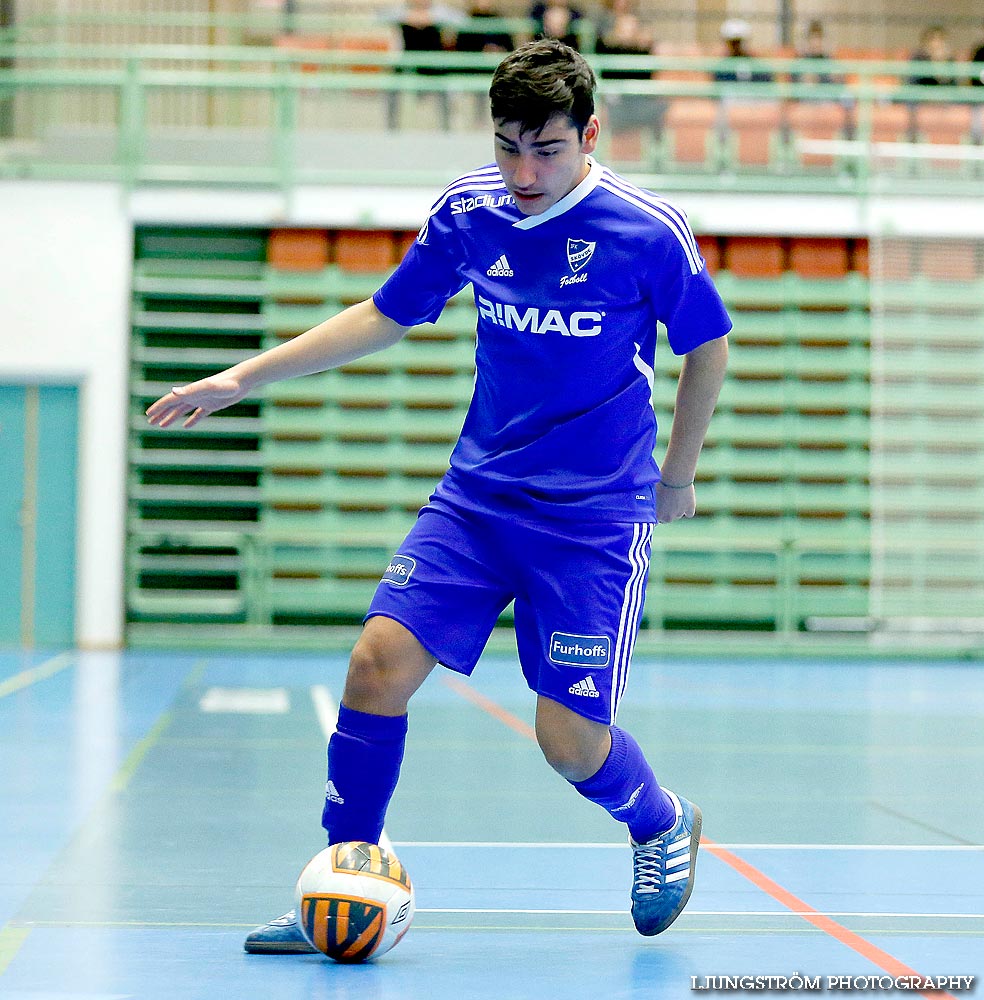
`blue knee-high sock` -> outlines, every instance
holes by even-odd
[[[603,765],[595,775],[583,781],[570,783],[581,795],[605,809],[616,819],[627,824],[632,838],[638,843],[644,843],[672,826],[675,818],[675,808],[670,798],[658,783],[638,744],[631,735],[616,726],[611,726],[612,747]]]
[[[408,723],[407,716],[391,717],[359,712],[340,704],[336,729],[329,742],[326,796],[322,824],[328,834],[329,843],[352,841],[378,843],[383,828],[386,810],[397,784],[403,758]]]

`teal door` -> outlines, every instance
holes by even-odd
[[[78,391],[75,386],[0,384],[0,644],[30,647],[72,645],[74,637]]]

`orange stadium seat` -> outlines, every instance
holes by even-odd
[[[799,167],[832,168],[838,163],[838,154],[798,149],[797,140],[831,141],[844,138],[847,121],[846,108],[841,104],[833,102],[794,101],[788,106],[786,119],[790,132],[793,158]]]
[[[881,62],[908,58],[905,53],[892,52],[881,48],[873,48],[839,47],[834,54],[837,60],[857,62]],[[877,88],[883,90],[895,89],[901,82],[896,74],[881,73],[874,76],[872,81]],[[859,83],[863,79],[868,79],[867,75],[859,73],[852,73],[847,75],[846,82],[852,85]]]
[[[707,271],[711,274],[716,274],[721,268],[721,257],[720,244],[717,237],[703,235],[696,237],[699,249],[705,261]]]
[[[873,142],[887,143],[908,141],[911,137],[912,119],[911,109],[908,105],[892,103],[877,103],[872,107],[871,130],[871,138]]]
[[[908,281],[912,279],[915,273],[915,266],[912,240],[902,239],[887,239],[882,241],[878,247],[872,263],[871,270],[874,277],[894,281]]]
[[[880,147],[874,151],[873,158],[876,170],[895,171],[909,173],[912,167],[912,157],[901,155],[895,155],[892,145],[908,143],[912,138],[912,111],[910,106],[896,103],[876,103],[871,107],[870,132],[870,141]],[[862,126],[859,121],[859,131]]]
[[[719,106],[716,101],[704,98],[674,98],[669,102],[664,123],[664,147],[669,166],[698,167],[716,169],[718,159],[716,134]]]
[[[645,135],[643,129],[613,129],[610,133],[608,149],[608,157],[611,161],[621,164],[641,164],[645,158]]]
[[[783,241],[777,237],[747,237],[733,236],[728,238],[725,249],[725,261],[727,269],[737,277],[758,278],[772,278],[781,276],[785,270],[785,255]]]
[[[401,261],[417,238],[417,231],[405,231],[396,234],[396,259]]]
[[[331,46],[331,40],[328,36],[312,35],[301,35],[289,34],[280,36],[276,39],[275,46],[282,49],[298,51],[310,51],[314,52],[328,50]],[[302,72],[315,72],[325,67],[315,63],[301,63]]]
[[[790,269],[802,277],[812,279],[834,279],[843,278],[849,270],[848,246],[846,240],[839,238],[806,238],[799,237],[791,239],[789,256]]]
[[[917,140],[928,144],[948,146],[961,146],[973,141],[974,114],[971,106],[960,104],[941,104],[933,102],[916,105],[914,113],[914,126]],[[956,157],[919,160],[921,165],[936,171],[970,172],[973,161]]]
[[[855,271],[866,277],[870,275],[869,243],[867,239],[859,239],[854,241],[853,250],[851,256],[851,270]]]
[[[922,246],[920,261],[920,270],[929,279],[946,281],[974,281],[978,275],[978,259],[977,248],[974,242],[959,240],[946,240],[944,241],[927,241]]]
[[[272,230],[267,245],[267,260],[272,267],[279,270],[298,271],[313,271],[323,269],[329,262],[329,243],[327,231],[318,229],[291,229]]]
[[[341,230],[336,234],[335,247],[335,261],[342,270],[352,272],[374,272],[386,270],[393,265],[395,252],[393,233],[385,231]]]
[[[378,34],[365,34],[348,33],[337,36],[334,40],[334,47],[342,51],[357,53],[363,52],[370,53],[379,53],[392,51],[394,47],[393,41],[390,37]],[[359,73],[379,72],[385,68],[382,64],[368,63],[364,65],[348,67],[348,72]]]
[[[706,70],[690,68],[674,68],[659,70],[655,77],[662,82],[710,82],[711,78],[710,72]],[[659,56],[697,58],[704,55],[700,46],[694,45],[666,43],[660,43],[656,52]]]
[[[729,141],[729,151],[736,166],[743,167],[766,167],[777,158],[782,128],[782,108],[778,101],[729,102],[725,106],[725,119]]]

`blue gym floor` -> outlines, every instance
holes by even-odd
[[[682,662],[637,659],[619,721],[643,743],[662,781],[702,806],[706,838],[691,904],[670,931],[652,940],[637,936],[627,914],[630,857],[619,826],[574,793],[544,764],[531,737],[532,699],[510,657],[485,657],[471,683],[438,669],[412,704],[407,759],[386,829],[416,884],[418,912],[412,931],[392,953],[367,966],[340,967],[319,956],[246,956],[240,945],[250,927],[291,907],[293,882],[304,862],[324,846],[320,825],[325,740],[346,668],[342,656],[127,653],[0,654],[0,996],[17,1000],[355,998],[362,1000],[556,1000],[694,997],[692,977],[735,976],[984,975],[984,678],[979,667],[954,663]]]

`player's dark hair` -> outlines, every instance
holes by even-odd
[[[503,59],[496,70],[489,90],[492,120],[519,123],[521,132],[539,132],[553,115],[560,114],[567,116],[582,138],[584,129],[594,112],[595,75],[583,56],[572,48],[555,39],[542,39],[522,45]]]

